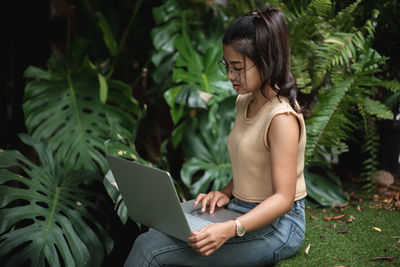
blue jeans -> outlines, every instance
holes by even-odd
[[[294,255],[301,246],[305,236],[305,206],[304,199],[295,202],[292,209],[269,225],[254,231],[246,233],[244,237],[235,237],[230,239],[221,247],[215,252],[209,256],[203,256],[197,253],[186,243],[171,237],[153,229],[139,236],[135,242],[131,251],[125,263],[124,267],[137,266],[141,267],[148,266],[265,266],[290,257]],[[226,208],[242,213],[246,213],[256,206],[257,204],[234,199]]]

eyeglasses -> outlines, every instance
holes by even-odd
[[[242,68],[233,68],[228,65],[223,58],[222,58],[218,60],[217,63],[222,72],[226,75],[228,72],[240,81],[240,75],[244,73],[254,67],[256,65],[253,65],[246,69]]]

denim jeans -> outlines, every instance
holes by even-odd
[[[247,233],[242,237],[235,237],[230,239],[221,247],[215,252],[209,256],[203,256],[197,253],[185,242],[178,240],[153,229],[140,235],[135,242],[131,251],[125,263],[125,267],[137,266],[141,267],[148,266],[264,266],[273,264],[279,261],[293,256],[301,246],[305,236],[305,206],[304,199],[295,202],[291,210],[270,224],[257,230]],[[226,208],[242,213],[246,213],[256,206],[257,204],[234,199]]]

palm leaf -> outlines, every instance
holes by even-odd
[[[85,189],[84,183],[88,185],[94,181],[100,178],[94,171],[74,171],[66,172],[43,144],[36,141],[26,135],[20,135],[23,142],[34,147],[39,156],[40,166],[34,164],[17,151],[0,151],[0,257],[5,266],[20,266],[27,263],[32,266],[100,266],[106,254],[111,251],[113,243],[101,222],[106,216],[100,204],[104,202],[103,196]],[[12,166],[17,166],[23,171],[23,175],[12,172],[7,169]]]

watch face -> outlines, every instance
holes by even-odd
[[[236,233],[237,231],[237,236],[241,237],[244,236],[244,235],[246,232],[245,228],[242,226],[240,226],[238,227]]]

